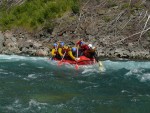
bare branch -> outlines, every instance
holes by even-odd
[[[149,11],[146,11],[144,16],[141,20],[141,22],[140,20],[138,24],[142,22],[145,18],[147,16],[147,12]]]
[[[122,31],[124,29],[131,20],[133,18],[133,14],[130,18],[124,25],[121,29]]]
[[[140,39],[139,37],[138,41],[140,44],[140,41],[144,32],[144,28],[145,29],[150,18],[150,15],[149,15],[145,23],[145,25],[140,35]]]
[[[84,4],[84,5],[81,10],[78,20],[78,24],[75,30],[75,34],[76,33],[79,27],[80,21],[81,21],[81,17],[83,13],[82,9],[84,9],[84,7],[91,1],[89,0]]]
[[[143,34],[149,30],[150,30],[150,26],[149,28],[145,29],[147,30],[141,31],[131,35],[128,37],[126,37],[120,40],[116,41],[116,42],[109,45],[107,46],[110,46],[120,42],[132,37],[141,33],[142,32],[143,32]]]
[[[126,10],[122,10],[124,11],[121,11],[115,19],[111,21],[108,25],[112,25],[113,23],[118,21],[122,15],[126,12]]]
[[[129,8],[131,5],[131,0],[129,2]]]

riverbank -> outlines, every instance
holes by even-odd
[[[149,15],[147,11],[149,7],[149,1],[144,2],[140,1],[136,2],[136,0],[129,3],[122,1],[118,2],[117,0],[114,0],[112,4],[109,0],[104,1],[100,0],[91,0],[82,3],[79,15],[71,12],[67,12],[61,17],[54,20],[54,26],[46,29],[37,30],[33,32],[30,32],[20,27],[20,28],[8,30],[0,33],[0,54],[15,54],[20,55],[43,56],[49,56],[50,52],[51,44],[58,41],[63,41],[67,44],[73,45],[76,41],[81,39],[87,43],[92,43],[97,49],[97,53],[99,57],[120,58],[134,59],[138,59],[142,60],[143,59],[150,60],[150,34],[148,26],[149,24]]]
[[[71,35],[73,36],[69,38],[65,38],[67,37],[63,35],[63,36],[52,37],[52,35],[42,31],[41,33],[35,34],[21,31],[23,30],[18,31],[20,30],[16,31],[9,31],[3,32],[5,33],[0,32],[0,53],[3,54],[7,54],[12,55],[10,54],[22,55],[41,56],[48,56],[50,55],[50,51],[51,45],[55,42],[60,41],[64,41],[66,44],[73,45],[77,40],[82,39],[84,40],[84,38],[80,38],[75,36],[76,35]],[[113,45],[108,47],[99,42],[95,40],[91,40],[91,41],[88,40],[87,42],[92,44],[97,47],[97,53],[99,57],[116,58],[124,58],[131,59],[148,60],[150,59],[150,55],[149,51],[147,51],[138,47],[134,48],[134,50],[132,46],[132,44],[127,47],[122,45],[122,47],[117,46],[113,46]],[[133,50],[131,52],[131,49],[133,49]],[[105,40],[104,41],[105,43]]]

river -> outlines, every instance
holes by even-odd
[[[107,60],[102,61],[105,70],[101,72],[98,68],[98,65],[79,67],[79,70],[76,70],[74,66],[68,65],[64,65],[58,66],[57,62],[48,60],[50,59],[43,57],[17,56],[18,55],[0,55],[0,112],[3,113],[149,113],[150,111],[150,61],[139,61],[121,60],[117,61]]]

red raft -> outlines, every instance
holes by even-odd
[[[76,61],[63,59],[62,61],[60,59],[54,58],[54,60],[59,61],[61,61],[63,63],[68,64],[72,64],[85,65],[91,65],[96,63],[94,58],[88,58],[84,56],[80,56],[80,58],[79,56],[80,60]]]

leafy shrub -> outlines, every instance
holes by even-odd
[[[72,7],[71,6],[73,13],[78,14],[80,9],[79,1],[73,0]]]
[[[7,8],[6,5],[2,5],[6,7],[4,7],[0,9],[0,28],[1,30],[5,30],[11,28],[19,27],[23,27],[27,29],[35,29],[44,25],[49,22],[49,21],[62,16],[66,11],[73,11],[73,13],[78,13],[79,11],[79,1],[77,0],[26,0],[26,2],[18,6],[14,6],[10,8]]]

